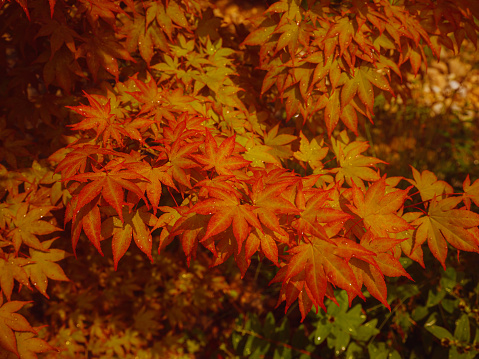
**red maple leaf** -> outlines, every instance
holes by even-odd
[[[73,221],[74,221],[80,209],[94,200],[97,196],[101,194],[102,198],[115,209],[123,222],[122,211],[122,207],[124,203],[124,189],[131,191],[146,202],[146,200],[141,189],[133,182],[139,180],[146,180],[139,174],[131,170],[127,169],[123,163],[119,163],[109,170],[106,166],[102,171],[98,171],[90,173],[84,173],[76,175],[65,180],[73,180],[79,182],[88,182],[80,191],[76,196],[78,200],[73,211]]]
[[[315,237],[306,237],[307,242],[304,242],[292,248],[288,252],[290,255],[286,265],[281,268],[271,283],[282,281],[285,290],[286,310],[291,304],[300,294],[304,288],[313,305],[324,307],[324,297],[328,295],[328,282],[337,287],[345,289],[350,295],[363,297],[358,283],[351,267],[348,263],[351,259],[352,253],[349,247],[353,247],[355,258],[365,259],[375,254],[363,248],[354,242],[341,237],[334,244]],[[296,284],[291,286],[292,282]]]
[[[226,139],[218,146],[215,139],[207,128],[204,149],[202,155],[192,155],[193,158],[201,164],[204,165],[203,169],[208,170],[214,168],[218,175],[232,175],[233,171],[247,166],[251,163],[240,156],[232,156],[235,149],[236,142],[235,141],[235,135]]]
[[[238,192],[234,193],[216,188],[209,188],[208,191],[210,198],[200,201],[193,206],[189,212],[207,215],[213,214],[208,223],[207,231],[201,241],[205,241],[211,237],[226,231],[232,224],[234,236],[237,242],[237,252],[240,252],[243,242],[250,233],[250,225],[261,230],[261,225],[254,211],[254,206],[240,203],[241,196]]]
[[[195,152],[200,144],[196,142],[189,143],[179,138],[171,145],[167,144],[163,147],[158,146],[154,149],[159,149],[165,153],[169,161],[166,165],[171,167],[166,172],[170,178],[170,183],[174,179],[187,188],[191,188],[190,177],[190,171],[184,171],[199,166],[192,158],[192,153]]]
[[[353,198],[354,206],[348,205],[351,211],[363,219],[365,228],[372,231],[376,235],[380,237],[388,237],[388,233],[398,233],[410,229],[414,229],[411,225],[402,218],[397,215],[397,211],[404,205],[404,202],[408,195],[408,190],[395,190],[386,194],[386,185],[385,176],[379,180],[375,182],[369,187],[365,193],[353,183]]]
[[[76,124],[69,126],[74,130],[89,130],[93,129],[96,132],[95,141],[101,136],[104,147],[112,137],[119,145],[123,145],[122,136],[129,136],[129,134],[123,127],[121,122],[119,122],[112,110],[110,102],[111,100],[99,95],[91,96],[84,91],[85,96],[87,97],[90,104],[89,106],[82,105],[80,106],[66,106],[84,117],[82,121]],[[100,103],[105,101],[105,104]]]
[[[281,229],[279,220],[277,216],[279,214],[289,214],[294,215],[299,214],[300,211],[281,194],[287,187],[291,185],[291,181],[280,181],[276,183],[265,184],[263,176],[260,176],[252,186],[251,200],[253,205],[257,208],[254,211],[264,226],[275,232],[283,234],[284,230]]]

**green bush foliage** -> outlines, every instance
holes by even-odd
[[[35,358],[39,355],[58,358],[275,357],[419,358],[426,357],[473,358],[479,349],[476,264],[479,247],[479,181],[466,176],[452,186],[424,168],[389,173],[384,161],[368,154],[377,105],[411,97],[407,80],[424,72],[426,65],[446,49],[459,53],[464,42],[477,46],[479,4],[472,0],[282,0],[265,4],[251,21],[226,22],[220,9],[221,2],[164,0],[18,0],[0,2],[0,290],[0,347],[4,358]],[[276,295],[276,307],[268,300]]]

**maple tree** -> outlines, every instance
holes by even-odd
[[[148,260],[153,262],[153,250],[161,254],[171,242],[178,240],[189,263],[207,250],[215,267],[232,258],[244,277],[256,253],[276,267],[271,283],[281,283],[278,305],[285,301],[285,312],[297,299],[303,321],[312,309],[326,308],[325,299],[336,301],[334,288],[345,289],[349,304],[357,297],[365,299],[364,289],[389,309],[386,276],[411,278],[399,259],[407,257],[424,267],[424,244],[445,269],[448,249],[479,253],[479,215],[473,211],[479,203],[479,180],[464,179],[462,194],[427,170],[412,169],[412,178],[389,177],[377,168],[386,162],[367,154],[369,144],[358,136],[373,118],[376,95],[408,97],[406,78],[424,71],[430,52],[438,59],[442,47],[458,52],[466,39],[477,47],[479,4],[472,0],[373,0],[316,1],[282,0],[273,3],[263,14],[251,20],[251,31],[225,28],[208,3],[196,0],[180,1],[17,0],[0,2],[1,33],[2,109],[0,113],[0,275],[2,324],[1,347],[23,359],[55,348],[33,335],[38,332],[17,312],[28,302],[12,300],[13,288],[34,288],[48,299],[48,280],[69,282],[59,262],[70,255],[65,250],[51,247],[55,242],[69,240],[76,257],[78,241],[89,241],[102,256],[110,246],[115,271],[133,242]]]

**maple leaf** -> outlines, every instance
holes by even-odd
[[[424,265],[422,246],[415,246],[415,241],[413,231],[408,230],[396,234],[396,239],[401,240],[400,245],[402,252],[411,259],[415,261],[425,268],[425,263]],[[403,219],[404,219],[409,223],[411,223],[423,214],[420,212],[407,212],[402,215]]]
[[[181,184],[191,189],[190,174],[187,170],[199,166],[192,158],[192,153],[196,151],[200,144],[197,142],[187,143],[179,137],[171,146],[159,147],[156,148],[165,152],[169,161],[166,165],[171,166],[167,171],[170,178],[170,183],[172,182],[173,178]]]
[[[143,160],[136,171],[148,181],[141,182],[137,184],[143,193],[146,191],[147,197],[150,203],[153,208],[153,213],[156,215],[159,205],[162,193],[162,184],[170,187],[177,190],[176,186],[172,180],[171,175],[168,173],[172,166],[165,165],[156,167],[153,167],[145,162]]]
[[[88,130],[93,129],[96,133],[95,139],[96,141],[101,135],[104,147],[109,142],[111,137],[121,146],[123,142],[121,137],[130,135],[117,120],[115,115],[112,111],[110,101],[112,100],[99,95],[91,96],[84,91],[84,95],[87,97],[90,104],[89,106],[66,106],[84,117],[85,119],[78,123],[70,126],[73,130]]]
[[[0,118],[0,161],[5,160],[8,164],[14,168],[17,168],[17,158],[24,156],[29,156],[29,153],[25,147],[31,143],[29,141],[23,140],[18,139],[14,130],[7,128],[7,124],[5,118]]]
[[[122,9],[117,2],[106,1],[100,0],[80,0],[80,4],[87,10],[88,14],[88,20],[93,24],[98,23],[99,18],[104,19],[108,24],[114,25],[116,18],[117,13],[123,13]]]
[[[6,254],[5,258],[0,258],[0,286],[2,291],[5,295],[8,301],[10,301],[14,285],[14,278],[19,284],[30,288],[28,276],[23,267],[31,262],[26,258],[17,257],[13,254]]]
[[[7,170],[7,168],[0,163],[0,195],[3,198],[6,192],[13,196],[18,195],[18,188],[20,184],[27,182],[27,180],[21,173]],[[4,202],[0,204],[0,227],[5,228],[5,225],[4,225],[6,218],[13,218],[13,214],[8,209],[9,205]]]
[[[356,258],[352,258],[349,262],[352,267],[360,286],[364,283],[369,292],[389,309],[391,309],[387,301],[387,287],[384,279],[384,275],[391,277],[404,276],[412,280],[412,279],[402,266],[398,259],[389,253],[386,253],[405,240],[403,238],[395,239],[388,237],[383,238],[375,237],[371,231],[367,231],[360,240],[360,245],[365,249],[377,254],[368,260],[363,260]]]
[[[165,206],[161,206],[159,209],[164,213],[159,217],[151,231],[153,232],[157,229],[161,229],[160,237],[160,241],[158,249],[158,254],[161,254],[161,252],[167,245],[171,243],[174,237],[175,236],[171,235],[171,230],[178,220],[182,218],[182,214],[180,212],[183,208],[188,209],[187,207],[180,207],[176,208]]]
[[[74,213],[72,219],[75,221],[76,216],[80,209],[92,201],[101,194],[102,198],[116,210],[121,220],[123,220],[122,213],[122,207],[124,203],[124,189],[131,191],[146,202],[146,199],[141,190],[133,181],[143,178],[137,172],[127,169],[123,163],[119,163],[108,171],[106,166],[103,171],[88,173],[81,173],[65,180],[83,182],[88,182],[76,196],[78,200],[73,211]]]
[[[127,207],[123,207],[121,219],[116,216],[107,218],[102,224],[101,231],[101,237],[106,238],[113,237],[112,243],[113,255],[115,270],[117,270],[118,263],[128,249],[133,238],[138,248],[147,255],[151,262],[153,260],[151,255],[152,245],[152,237],[148,226],[153,227],[157,221],[156,217],[147,211],[147,208],[144,206],[130,212]]]
[[[280,159],[289,159],[293,153],[289,144],[297,138],[297,136],[285,133],[278,134],[279,124],[278,124],[265,134],[264,141],[265,146],[271,147],[270,154]]]
[[[302,243],[288,250],[289,255],[287,265],[282,267],[270,284],[279,281],[283,281],[283,285],[287,285],[289,281],[297,276],[304,276],[304,283],[305,289],[309,297],[315,306],[325,307],[323,302],[328,290],[328,281],[335,286],[345,289],[348,292],[361,297],[362,295],[354,274],[351,268],[341,254],[341,250],[349,247],[340,244],[336,245],[312,236],[308,243]],[[285,290],[287,298],[286,311],[289,306],[298,296],[302,288],[290,288]],[[364,251],[365,256],[371,255],[370,251]],[[358,252],[359,257],[362,257],[361,252]]]
[[[350,18],[346,17],[342,17],[329,31],[330,33],[335,34],[339,34],[338,37],[340,49],[340,56],[342,56],[344,52],[349,46],[353,37],[353,34],[356,33],[357,29],[355,29],[353,22]]]
[[[238,252],[238,245],[234,239],[234,235],[231,228],[228,228],[223,234],[220,239],[216,241],[214,249],[211,253],[214,253],[214,259],[211,264],[211,267],[217,266],[223,263],[230,257],[234,255],[237,260],[237,264],[243,277],[247,269],[248,264],[244,257],[244,246]],[[208,248],[212,240],[214,239],[210,238],[206,240]]]
[[[156,18],[157,22],[166,34],[171,41],[174,28],[172,22],[172,20],[167,13],[164,5],[160,2],[151,2],[148,7],[146,11],[146,23],[148,24]]]
[[[67,94],[71,93],[74,89],[77,81],[84,77],[84,74],[79,63],[72,52],[67,48],[62,46],[61,48],[52,55],[46,50],[35,60],[40,63],[45,63],[43,70],[43,79],[47,87],[51,84],[61,87]]]
[[[352,258],[349,263],[354,273],[359,286],[365,285],[370,294],[377,299],[386,307],[391,310],[389,303],[387,301],[387,286],[383,275],[380,270],[376,267],[370,264],[355,258]]]
[[[304,31],[304,23],[300,22],[293,21],[289,22],[280,22],[272,34],[281,34],[277,42],[275,53],[279,52],[281,50],[287,46],[291,57],[295,57],[294,56],[297,50],[298,42],[302,42],[305,43],[305,36],[307,36]]]
[[[12,237],[12,241],[17,254],[18,252],[22,243],[23,243],[30,247],[41,251],[43,248],[42,244],[39,240],[36,235],[45,235],[57,231],[62,230],[48,222],[40,219],[49,213],[51,209],[56,208],[52,206],[48,207],[48,206],[36,208],[32,208],[28,203],[24,202],[19,205],[13,223],[15,227],[8,235]]]
[[[428,201],[436,197],[440,200],[444,195],[453,193],[453,188],[447,182],[443,181],[438,181],[436,175],[431,172],[426,170],[419,173],[415,168],[411,167],[413,172],[414,180],[407,180],[412,184],[419,190],[421,197],[423,201]]]
[[[161,242],[163,238],[170,238],[170,241],[174,236],[178,235],[189,266],[191,258],[195,258],[197,246],[200,238],[204,237],[210,216],[194,213],[188,213],[189,209],[185,207],[180,207],[174,210],[175,212],[184,214],[179,218],[173,214],[167,214],[171,217],[174,216],[174,224],[170,231],[163,230],[161,234],[160,241]],[[216,257],[217,253],[215,247],[207,246]],[[160,242],[159,252],[162,246]],[[162,218],[160,216],[159,222]],[[157,228],[158,224],[154,226]]]
[[[372,182],[379,180],[380,176],[377,172],[370,168],[376,164],[385,162],[376,158],[362,155],[360,154],[369,148],[369,143],[357,141],[350,142],[345,130],[341,134],[342,141],[339,141],[334,138],[331,138],[333,150],[335,154],[340,167],[331,169],[331,173],[336,173],[336,183],[345,180],[351,187],[353,183],[358,186],[364,188],[363,180]]]
[[[397,211],[404,206],[404,202],[408,195],[408,190],[396,190],[385,194],[386,188],[385,176],[383,178],[375,182],[369,187],[365,193],[353,183],[353,200],[354,206],[348,205],[349,209],[363,219],[365,228],[370,231],[375,235],[379,237],[388,237],[388,233],[398,233],[409,229],[413,229],[409,223],[397,215]]]
[[[477,205],[475,206],[479,206],[479,180],[474,181],[474,182],[471,186],[469,175],[468,175],[465,180],[463,184],[463,188],[465,193],[464,196],[464,201],[469,210],[470,206],[470,202],[471,200]]]
[[[36,38],[45,36],[49,37],[51,49],[51,59],[57,51],[64,45],[69,49],[71,53],[76,53],[75,39],[80,39],[80,36],[68,25],[64,19],[61,19],[60,22],[56,19],[47,19],[42,25],[35,37]]]
[[[207,128],[203,155],[191,155],[196,161],[204,165],[203,169],[208,170],[214,168],[219,175],[232,175],[234,171],[249,165],[250,161],[245,160],[242,156],[231,156],[235,149],[235,135],[226,139],[218,146],[215,139]]]
[[[148,8],[146,18],[142,15],[135,14],[132,19],[126,17],[122,18],[123,25],[121,32],[126,35],[126,39],[125,46],[129,53],[134,53],[138,48],[141,56],[149,66],[152,58],[154,55],[154,49],[155,47],[165,53],[170,53],[170,50],[162,28],[160,28],[156,22],[150,20],[152,6],[158,6],[163,7],[163,4],[150,3],[153,5]]]
[[[118,59],[128,60],[134,62],[135,61],[127,50],[123,46],[112,29],[105,28],[104,26],[94,26],[95,32],[91,34],[84,39],[85,41],[79,48],[77,57],[86,57],[87,65],[95,81],[97,80],[99,70],[101,66],[118,80],[119,72]]]
[[[277,241],[285,243],[289,242],[289,236],[280,235],[273,231],[267,228],[260,231],[255,228],[249,235],[246,240],[244,248],[245,250],[245,259],[247,262],[248,267],[250,263],[250,259],[261,247],[261,251],[265,256],[267,258],[276,265],[279,266],[278,257],[278,250]]]
[[[250,231],[249,225],[257,228],[261,230],[261,225],[254,211],[254,207],[248,204],[240,204],[241,195],[239,194],[215,188],[209,188],[208,191],[210,198],[198,202],[188,211],[206,215],[214,214],[209,221],[205,235],[200,241],[204,241],[213,236],[223,232],[232,225],[234,236],[237,242],[237,252],[240,252],[244,241],[247,237]]]
[[[244,159],[251,162],[251,166],[256,167],[265,167],[265,164],[271,163],[274,164],[278,164],[280,163],[277,158],[273,154],[273,148],[269,146],[256,143],[251,140],[245,144],[246,153],[245,151],[242,155]]]
[[[154,122],[153,120],[145,118],[138,117],[136,118],[126,118],[122,125],[124,132],[126,132],[128,137],[139,142],[143,144],[144,142],[144,128],[149,128]]]
[[[261,17],[255,21],[262,21],[258,25],[256,29],[248,35],[241,45],[249,45],[253,46],[262,45],[268,41],[272,35],[274,31],[277,26],[277,22],[274,19]]]
[[[479,215],[466,209],[456,209],[456,206],[462,201],[462,197],[451,197],[439,200],[433,198],[430,202],[427,215],[419,218],[413,221],[412,225],[416,227],[415,236],[415,247],[419,247],[427,240],[430,249],[432,253],[440,262],[445,269],[445,262],[447,254],[447,242],[455,248],[459,250],[474,252],[479,252],[479,234],[476,227],[479,226]]]
[[[127,93],[132,96],[141,104],[142,104],[140,114],[152,113],[156,116],[157,113],[161,113],[161,110],[158,105],[163,97],[162,92],[158,88],[156,81],[148,72],[147,75],[147,79],[143,81],[138,80],[135,76],[130,78],[134,83],[134,86],[140,91],[128,92]]]
[[[3,302],[3,295],[0,294],[0,346],[5,349],[16,354],[19,358],[19,353],[17,349],[17,342],[14,331],[29,332],[35,333],[35,331],[24,317],[16,312],[21,309],[24,305],[30,302],[15,301]]]
[[[24,359],[37,359],[37,353],[44,353],[50,351],[54,351],[58,352],[59,350],[48,343],[44,340],[34,336],[36,334],[29,332],[15,332],[19,357],[19,358]],[[32,328],[36,331],[42,328]]]
[[[100,148],[98,145],[84,145],[75,148],[74,150],[70,152],[60,161],[56,167],[55,171],[56,173],[61,172],[64,179],[69,178],[78,173],[83,173],[88,170],[92,162],[96,164],[98,161],[98,155],[109,154],[115,153],[109,150]],[[53,156],[59,153],[55,153]]]
[[[265,184],[264,176],[260,176],[252,186],[251,201],[255,208],[254,213],[256,214],[263,225],[271,230],[284,235],[285,234],[284,230],[280,227],[280,223],[277,214],[290,214],[295,215],[301,212],[289,201],[281,193],[292,183],[287,181],[279,181],[275,183]]]
[[[306,288],[305,279],[305,274],[306,273],[302,272],[293,278],[292,278],[286,282],[284,282],[281,288],[277,306],[283,301],[286,301],[286,308],[289,308],[294,301],[298,298],[300,312],[302,317],[301,322],[304,320],[311,310],[313,306],[313,302],[310,297],[307,290],[303,290]],[[330,298],[331,300],[335,301],[334,294],[331,284],[327,281],[326,288],[326,297]],[[323,303],[321,306],[324,309],[326,309]],[[283,271],[283,277],[286,272],[287,271]],[[280,270],[287,267],[285,266],[280,269]]]
[[[34,287],[47,298],[49,298],[46,292],[48,282],[47,278],[58,281],[69,281],[61,267],[56,262],[67,257],[66,252],[60,249],[50,248],[50,246],[54,240],[54,239],[42,242],[44,250],[40,251],[30,248],[29,250],[31,261],[24,267]]]
[[[295,202],[296,206],[300,211],[299,216],[292,223],[292,227],[296,229],[298,237],[301,237],[305,234],[310,234],[327,241],[331,241],[329,236],[325,229],[321,223],[341,222],[341,224],[351,217],[350,215],[343,212],[343,211],[331,208],[328,207],[327,200],[329,200],[330,191],[326,191],[314,188],[303,190],[303,185],[301,181],[297,187]]]
[[[372,114],[374,105],[374,96],[373,85],[382,90],[392,92],[392,90],[387,79],[374,68],[371,66],[362,66],[354,69],[354,75],[349,82],[347,89],[343,88],[341,93],[342,107],[347,105],[355,94],[357,93],[359,97],[366,107],[369,113]]]
[[[325,158],[328,152],[328,148],[324,146],[324,140],[319,137],[315,137],[310,143],[301,130],[300,135],[300,144],[299,151],[294,152],[294,157],[299,160],[305,162],[309,164],[313,170],[323,168],[322,160]]]
[[[73,197],[67,205],[65,217],[64,221],[66,226],[67,222],[72,221],[71,238],[72,236],[72,248],[76,257],[76,248],[82,229],[83,229],[88,238],[102,256],[103,256],[100,243],[102,239],[101,234],[100,236],[101,221],[100,213],[98,205],[99,199],[88,203],[78,210],[73,211],[77,207],[78,201],[78,197]]]
[[[178,4],[176,1],[170,1],[166,4],[168,4],[166,8],[166,16],[170,18],[174,23],[183,28],[188,29],[189,29],[189,24],[185,16],[185,12],[183,10]]]

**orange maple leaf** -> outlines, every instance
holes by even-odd
[[[369,187],[365,193],[353,183],[353,198],[354,206],[348,205],[349,209],[363,219],[366,230],[371,230],[373,234],[379,237],[388,237],[388,233],[398,233],[410,229],[414,229],[411,225],[402,218],[397,215],[397,211],[404,205],[404,202],[408,195],[408,190],[396,190],[386,194],[386,185],[385,176],[379,180],[375,182]]]
[[[440,200],[433,198],[430,202],[427,215],[419,218],[413,221],[412,225],[416,227],[415,236],[415,247],[421,246],[426,240],[433,255],[440,261],[444,268],[447,254],[447,243],[460,250],[474,252],[479,252],[479,231],[477,227],[479,224],[479,215],[466,209],[456,209],[456,206],[462,201],[462,197],[451,197]]]
[[[220,189],[214,188],[209,188],[208,191],[210,198],[198,202],[188,211],[206,215],[214,214],[209,221],[205,235],[200,241],[205,241],[211,237],[226,231],[232,224],[234,236],[237,242],[237,253],[241,251],[242,244],[250,232],[250,225],[261,230],[262,226],[254,212],[254,206],[247,204],[240,204],[241,195],[238,193],[234,193]]]
[[[76,196],[78,200],[73,211],[73,221],[74,221],[80,209],[94,200],[97,196],[101,194],[102,198],[115,209],[123,222],[122,211],[122,207],[124,203],[124,188],[136,194],[138,198],[142,198],[146,203],[146,199],[141,190],[134,182],[136,180],[147,180],[136,172],[127,169],[123,163],[119,163],[109,170],[107,166],[101,171],[90,173],[82,173],[66,179],[66,181],[88,182],[80,191]]]
[[[153,261],[151,253],[152,247],[152,236],[148,226],[153,227],[156,222],[156,217],[147,211],[145,206],[130,212],[127,206],[122,208],[122,214],[121,219],[117,216],[109,217],[102,223],[101,232],[101,236],[106,239],[113,236],[112,245],[114,265],[116,271],[118,263],[130,246],[132,237],[140,250],[146,254],[151,261]]]
[[[412,184],[419,190],[421,197],[423,201],[428,201],[435,197],[440,198],[444,195],[453,193],[453,189],[451,185],[444,181],[439,181],[434,173],[426,170],[419,173],[415,168],[411,167],[412,169],[414,180],[407,180]]]
[[[104,147],[112,137],[119,145],[123,145],[122,136],[129,136],[130,134],[124,129],[122,125],[117,119],[111,108],[110,99],[107,100],[104,96],[96,95],[93,97],[84,91],[85,96],[87,97],[90,104],[89,106],[82,105],[80,106],[66,106],[84,117],[82,121],[76,124],[69,126],[74,130],[88,130],[93,129],[96,133],[95,140],[97,140],[101,135]],[[105,101],[105,104],[100,103]]]
[[[373,255],[373,253],[363,248],[354,242],[346,239],[338,239],[337,243],[333,244],[314,237],[309,237],[307,243],[304,242],[290,249],[287,265],[283,266],[270,283],[282,281],[285,288],[286,286],[286,310],[293,301],[299,296],[301,291],[304,289],[314,305],[324,307],[324,297],[328,295],[328,282],[335,286],[345,289],[349,293],[355,296],[363,297],[355,276],[351,267],[348,263],[351,258],[350,246],[356,244],[354,253],[357,258],[365,258]],[[290,282],[296,282],[295,287],[287,287]],[[346,258],[343,256],[346,252]]]
[[[280,223],[277,214],[290,214],[294,215],[299,214],[300,211],[281,194],[291,183],[291,181],[280,181],[276,183],[271,183],[266,185],[262,175],[255,182],[252,187],[252,191],[251,196],[252,204],[256,207],[254,212],[258,217],[262,224],[271,230],[284,235],[284,230],[280,228]]]
[[[340,135],[341,140],[336,140],[335,138],[331,138],[333,150],[336,156],[339,166],[338,168],[334,168],[330,171],[336,174],[336,182],[340,182],[345,180],[347,184],[352,185],[354,183],[364,189],[363,181],[374,181],[379,180],[380,176],[372,167],[379,163],[385,163],[385,162],[376,158],[362,155],[361,153],[365,152],[369,147],[369,143],[357,141],[350,142],[345,130]]]
[[[20,357],[17,347],[17,342],[14,331],[30,332],[35,333],[35,331],[24,317],[16,312],[30,302],[16,301],[10,301],[6,303],[3,303],[3,296],[0,292],[0,347],[4,348]]]
[[[236,142],[235,141],[235,135],[226,139],[218,146],[215,139],[207,128],[204,149],[202,155],[191,155],[195,160],[204,166],[203,169],[208,170],[214,168],[219,175],[232,175],[233,171],[247,166],[251,163],[240,156],[232,156],[235,149]]]
[[[24,267],[29,276],[30,280],[37,290],[47,298],[49,298],[46,292],[48,282],[48,278],[59,281],[69,281],[61,267],[56,262],[65,258],[68,256],[65,251],[55,248],[49,248],[55,239],[42,242],[44,250],[40,251],[30,248],[29,250],[31,262]]]
[[[412,279],[402,266],[398,259],[388,252],[392,250],[397,245],[405,239],[381,238],[375,237],[370,230],[363,235],[360,241],[360,245],[365,249],[370,251],[376,255],[372,257],[364,259],[352,258],[349,262],[355,274],[357,281],[360,286],[365,285],[371,295],[377,299],[389,309],[391,309],[387,301],[387,287],[384,279],[384,275],[391,277],[404,276],[412,280]]]
[[[24,266],[32,262],[29,259],[25,258],[18,257],[13,253],[10,254],[5,254],[5,258],[0,258],[0,284],[1,290],[9,301],[11,300],[11,296],[14,286],[14,278],[20,285],[24,285],[30,288],[27,272],[24,270]]]
[[[38,208],[32,208],[28,203],[24,202],[18,207],[14,220],[13,218],[13,223],[15,227],[8,235],[12,237],[12,241],[17,254],[18,252],[22,243],[23,243],[30,247],[41,251],[44,249],[37,235],[42,235],[49,234],[53,232],[61,230],[61,229],[42,219],[45,216],[55,207],[51,206],[40,207]]]

